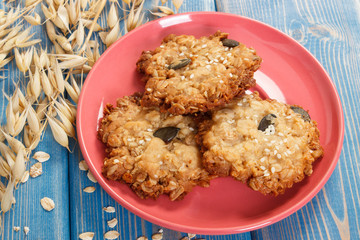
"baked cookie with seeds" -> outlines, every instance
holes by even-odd
[[[171,34],[165,38],[160,46],[152,51],[144,51],[137,63],[137,70],[145,75],[143,79],[146,82],[145,91],[142,101],[142,106],[159,106],[161,111],[167,111],[175,115],[185,114],[199,112],[206,112],[214,107],[223,105],[236,96],[244,93],[245,90],[255,85],[255,81],[253,77],[254,72],[260,67],[261,59],[256,53],[254,49],[248,48],[243,44],[227,38],[229,34],[218,31],[213,35],[197,39],[193,36],[189,35],[182,35],[178,36]]]
[[[181,199],[197,185],[205,187],[209,187],[210,176],[202,167],[201,158],[201,154],[195,140],[195,136],[197,130],[195,120],[190,116],[175,116],[168,113],[162,113],[156,108],[149,108],[140,106],[140,101],[141,95],[137,94],[135,95],[118,99],[116,107],[111,105],[107,105],[104,110],[104,116],[100,123],[98,131],[98,137],[106,146],[106,156],[102,170],[104,176],[109,179],[114,180],[119,180],[129,185],[134,192],[141,198],[157,198],[162,194],[168,194],[171,200],[176,200]]]
[[[263,101],[256,92],[235,99],[224,107],[213,111],[211,116],[200,123],[197,141],[201,146],[203,154],[203,164],[210,174],[222,176],[231,176],[247,184],[251,188],[264,194],[270,194],[277,195],[284,192],[286,188],[292,187],[294,183],[299,182],[304,179],[305,175],[309,176],[313,173],[312,163],[323,156],[323,150],[320,144],[317,123],[311,119],[308,113],[299,106],[292,106],[268,99]]]

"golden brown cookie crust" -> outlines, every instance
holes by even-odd
[[[261,59],[256,53],[254,49],[248,48],[242,43],[235,47],[229,47],[223,46],[222,40],[227,38],[228,34],[218,31],[214,35],[197,39],[193,36],[189,35],[183,35],[177,36],[172,34],[163,39],[161,46],[152,51],[144,51],[137,63],[137,70],[145,75],[143,79],[146,82],[145,91],[142,101],[142,106],[159,106],[161,111],[167,111],[175,115],[185,114],[199,112],[206,112],[217,106],[223,105],[236,96],[243,94],[246,90],[255,85],[255,81],[253,77],[254,72],[260,67]],[[179,69],[169,69],[170,64],[182,59],[191,59],[190,64]]]
[[[223,108],[213,111],[212,116],[200,123],[197,139],[203,153],[203,165],[209,173],[221,176],[231,176],[247,184],[251,188],[264,194],[270,194],[277,195],[284,192],[286,188],[290,188],[294,183],[302,181],[306,175],[312,175],[312,163],[323,156],[323,150],[320,144],[317,123],[312,120],[307,122],[302,119],[300,114],[294,112],[289,105],[280,103],[275,100],[262,100],[257,92],[235,99]],[[257,130],[261,119],[268,114],[274,114],[278,117],[274,121],[274,125],[265,131]]]
[[[176,116],[166,113],[160,113],[157,108],[148,108],[140,106],[140,94],[128,97],[124,97],[117,100],[117,107],[107,105],[104,110],[104,116],[100,123],[98,134],[100,140],[106,144],[106,151],[107,155],[104,161],[102,172],[105,177],[112,180],[119,180],[128,184],[135,193],[141,198],[157,198],[162,194],[168,194],[171,200],[175,200],[182,199],[194,186],[199,185],[205,187],[209,186],[210,175],[202,168],[201,161],[201,154],[195,140],[196,128],[196,124],[191,116]],[[166,144],[163,140],[153,135],[157,129],[169,126],[179,128],[179,131],[176,136],[171,142]]]

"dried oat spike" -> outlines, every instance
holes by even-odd
[[[46,21],[46,31],[48,36],[50,40],[50,41],[55,42],[56,34],[57,36],[55,29],[55,28],[52,22],[50,21]],[[42,66],[37,66],[40,67]]]
[[[56,40],[63,49],[67,52],[72,52],[72,48],[70,43],[67,38],[61,35],[56,35],[55,40],[56,38]]]
[[[47,50],[41,49],[41,52],[39,57],[40,61],[39,64],[40,62],[40,66],[37,66],[41,69],[43,69],[50,65],[50,61],[47,53]]]
[[[79,19],[78,26],[76,32],[76,43],[79,48],[81,47],[84,41],[85,31],[84,32],[84,27],[83,23],[81,19]]]
[[[36,109],[36,113],[38,117],[40,120],[44,119],[46,110],[48,106],[49,103],[48,98],[44,97],[44,98],[40,100],[38,105]]]
[[[119,19],[118,15],[114,2],[113,2],[110,7],[108,14],[107,21],[107,23],[110,28],[110,29],[114,28],[117,23],[118,23],[118,19]]]
[[[4,213],[10,210],[12,203],[13,199],[13,195],[14,185],[15,182],[10,178],[10,179],[7,186],[2,198],[1,203],[1,211]]]
[[[68,118],[67,118],[65,114],[63,114],[60,110],[55,107],[57,113],[60,118],[63,125],[63,128],[69,137],[75,138],[76,134],[75,135],[75,130],[72,124]]]
[[[25,0],[25,7],[29,7],[35,4],[36,3],[37,5],[38,0]]]
[[[65,8],[66,8],[68,13],[69,19],[71,25],[76,25],[77,21],[78,21],[79,17],[80,8],[79,1],[76,1],[76,4],[73,0],[69,0],[67,4],[65,4]]]
[[[31,91],[36,100],[37,99],[38,99],[41,93],[41,83],[39,70],[37,66],[36,66],[34,71],[34,75],[30,72],[32,71],[28,71],[30,80],[29,82]]]
[[[0,176],[5,177],[7,178],[10,174],[11,169],[10,168],[10,167],[6,161],[0,156]]]
[[[105,43],[107,47],[109,47],[119,38],[120,28],[118,21],[115,25],[107,35],[105,39]]]
[[[15,115],[13,109],[13,107],[12,98],[9,98],[9,102],[7,107],[6,110],[6,117],[7,121],[6,126],[7,130],[10,134],[14,134],[15,130]]]
[[[42,88],[45,94],[48,98],[51,98],[53,94],[53,88],[49,79],[47,75],[43,69],[41,72],[41,82]]]
[[[28,108],[24,110],[23,110],[21,114],[15,124],[14,131],[13,137],[14,135],[14,137],[18,135],[23,129],[27,118],[28,112]],[[28,106],[30,106],[29,104]]]
[[[12,168],[12,175],[15,180],[16,181],[20,181],[26,169],[25,156],[25,154],[24,149],[20,149],[20,150],[17,154],[15,163],[13,167]]]
[[[67,30],[69,32],[71,32],[69,28],[69,16],[66,8],[61,4],[61,6],[60,4],[57,10],[57,14],[60,19]]]
[[[16,157],[12,150],[5,144],[1,142],[0,143],[0,151],[2,156],[5,157],[6,160],[10,168],[12,168],[15,162],[15,159]]]
[[[65,84],[65,88],[67,92],[73,101],[76,103],[78,102],[78,98],[79,96],[74,88],[66,81],[63,83]]]
[[[41,19],[39,14],[38,13],[34,13],[34,16],[28,15],[24,16],[24,19],[29,23],[34,26],[42,24],[41,23]]]
[[[13,151],[17,154],[18,154],[21,149],[25,149],[25,147],[22,143],[22,142],[13,137],[12,137],[6,133],[4,131],[3,133],[9,145]]]
[[[86,28],[90,29],[92,24],[93,24],[93,21],[85,19],[82,18],[83,23]],[[103,29],[98,23],[94,23],[94,26],[93,31],[96,32],[103,30]]]
[[[60,68],[57,60],[55,58],[54,67],[53,65],[55,75],[56,85],[57,90],[62,94],[63,94],[65,89],[64,84],[64,79],[63,74]]]
[[[31,48],[27,51],[20,54],[17,48],[14,48],[16,64],[19,70],[24,73],[30,68],[30,65],[32,61],[32,58],[33,48]]]
[[[63,54],[57,54],[56,56],[64,57],[65,58],[61,59],[63,61],[59,63],[59,66],[61,69],[65,69],[74,68],[82,66],[87,62],[87,58],[75,55]]]
[[[175,8],[176,8],[176,12],[179,12],[179,9],[183,3],[183,0],[172,0],[172,2]]]
[[[143,13],[141,14],[143,6],[143,5],[145,1],[142,1],[139,7],[135,10],[135,5],[137,4],[133,4],[130,10],[130,12],[126,19],[125,18],[125,23],[127,32],[128,32],[134,29],[142,24],[145,14],[146,13]]]
[[[30,129],[35,133],[40,131],[40,118],[39,120],[38,116],[32,106],[29,105],[29,108],[27,118],[27,122],[28,124]]]
[[[65,131],[64,130],[52,117],[48,116],[47,115],[47,119],[49,123],[51,130],[55,140],[62,146],[66,148],[70,151],[68,145],[68,137]]]
[[[168,7],[164,6],[157,6],[158,8],[161,12],[166,14],[167,15],[173,15],[174,13],[172,9]]]

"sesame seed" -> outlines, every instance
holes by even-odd
[[[257,118],[259,116],[255,114],[255,115],[252,116],[255,118]]]
[[[286,143],[288,140],[286,139],[282,140]]]
[[[271,173],[274,173],[275,171],[275,167],[271,167]]]
[[[264,138],[264,141],[268,141],[268,139],[266,138]]]
[[[162,165],[164,163],[161,161],[159,161],[159,164]]]
[[[153,90],[150,88],[145,89],[150,92]]]
[[[218,63],[220,61],[218,59],[214,59],[214,62]]]
[[[310,153],[313,153],[313,150],[309,150]]]
[[[220,83],[224,83],[224,81],[222,80],[219,81]]]
[[[181,76],[181,80],[184,80],[185,78],[185,76]]]
[[[227,51],[230,49],[227,47],[226,46],[224,50]]]
[[[228,120],[227,122],[230,124],[234,123],[236,121],[234,120]]]
[[[149,128],[147,130],[148,132],[152,132],[153,130]]]
[[[247,100],[245,97],[243,100],[244,103],[248,101]]]
[[[226,64],[228,62],[226,58],[223,62],[223,64]]]
[[[212,64],[214,61],[212,60],[208,63]]]
[[[208,53],[203,54],[206,56],[207,56],[210,54]]]
[[[141,141],[140,139],[138,143],[141,145],[145,144],[145,141],[141,139]]]
[[[238,106],[242,106],[242,103],[240,102],[237,103]]]
[[[266,169],[264,166],[260,166],[261,171],[262,170],[266,170]]]
[[[249,59],[248,58],[244,58],[245,61],[249,61]]]
[[[194,78],[194,74],[191,74],[190,77],[190,79]]]
[[[190,131],[194,131],[194,128],[190,127],[189,128]]]
[[[289,116],[284,117],[287,119],[291,119],[293,117]]]
[[[274,150],[274,155],[278,154],[277,153],[277,150]]]
[[[280,136],[284,136],[284,134],[280,132],[277,134]]]
[[[286,153],[290,154],[293,153],[289,150],[287,150]]]
[[[268,153],[270,152],[270,150],[266,148],[263,150]]]
[[[266,177],[270,175],[269,173],[264,173],[265,178]]]
[[[272,139],[271,143],[275,143],[277,141],[273,140]]]
[[[206,65],[206,68],[210,70],[211,70],[211,66],[210,65]]]
[[[145,139],[147,142],[151,141],[151,138],[150,137],[146,137]]]
[[[220,60],[223,61],[224,59],[224,57],[220,57]]]
[[[128,138],[127,141],[130,142],[133,140],[130,138]]]
[[[203,47],[201,48],[206,48],[207,46],[207,44],[205,44],[201,46]]]
[[[226,55],[230,57],[232,55],[231,52]]]
[[[231,73],[228,74],[230,75],[228,76],[233,77],[233,74]]]
[[[190,53],[189,56],[192,57],[193,57],[193,54]]]
[[[287,156],[288,156],[287,152],[284,152],[284,155]]]
[[[113,162],[114,163],[118,163],[121,162],[117,159],[114,159]]]
[[[184,56],[184,53],[182,52],[178,55],[180,56]]]
[[[267,157],[262,157],[260,160],[260,162],[264,162],[266,158]]]
[[[160,45],[160,48],[164,48],[164,46],[162,45]]]
[[[258,143],[258,140],[256,139],[253,140],[257,143]]]

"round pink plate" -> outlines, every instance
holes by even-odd
[[[101,57],[90,72],[82,89],[77,114],[77,132],[82,153],[92,173],[108,194],[123,206],[137,215],[156,224],[179,231],[203,234],[224,234],[237,233],[254,230],[277,222],[298,210],[313,198],[325,184],[336,166],[342,147],[344,128],[343,114],[339,98],[331,80],[319,62],[303,47],[290,37],[263,23],[235,15],[210,12],[197,12],[175,15],[159,19],[146,24],[127,34],[109,48]],[[160,45],[162,39],[169,34],[190,34],[198,37],[211,35],[218,30],[229,33],[229,38],[245,43],[249,47],[253,47],[263,59],[262,67],[255,75],[258,84],[253,90],[259,91],[263,97],[275,98],[285,103],[302,105],[318,123],[321,135],[321,143],[324,148],[325,156],[314,164],[314,173],[302,182],[295,185],[283,195],[277,197],[265,196],[250,189],[245,185],[229,177],[212,180],[209,188],[196,187],[183,200],[172,202],[165,195],[156,200],[140,200],[125,184],[105,179],[101,173],[104,155],[104,146],[97,138],[98,121],[102,116],[103,107],[108,103],[115,104],[117,98],[143,90],[144,86],[140,80],[142,76],[136,72],[136,63],[142,51],[154,49]]]

